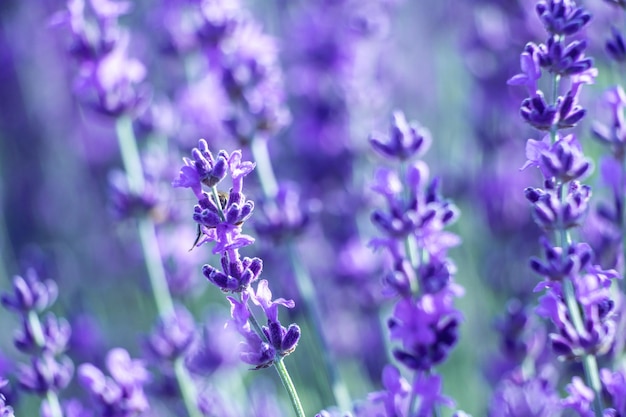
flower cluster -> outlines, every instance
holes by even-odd
[[[14,334],[14,344],[17,349],[31,357],[30,364],[21,364],[17,375],[20,386],[25,390],[43,397],[42,410],[51,410],[49,415],[59,417],[61,412],[57,394],[69,384],[72,378],[74,370],[73,362],[64,354],[67,347],[71,333],[70,325],[64,318],[58,318],[53,312],[49,312],[43,317],[39,317],[42,313],[50,308],[56,300],[58,293],[56,282],[49,280],[41,281],[35,269],[29,269],[24,277],[16,275],[13,280],[13,294],[7,293],[2,295],[1,301],[6,308],[19,314],[23,326]]]
[[[378,168],[371,188],[383,197],[387,208],[374,210],[371,220],[384,235],[371,241],[375,248],[385,248],[391,257],[393,268],[383,279],[387,294],[400,297],[388,322],[391,338],[401,344],[393,350],[394,357],[404,366],[416,374],[412,385],[402,379],[398,370],[392,367],[386,368],[382,378],[387,391],[369,398],[374,401],[384,403],[387,415],[409,416],[416,415],[430,415],[439,404],[452,405],[451,400],[441,395],[441,378],[434,373],[435,367],[445,361],[458,339],[458,329],[462,316],[454,306],[454,300],[463,294],[462,288],[454,283],[455,265],[447,256],[447,250],[459,243],[459,237],[443,229],[457,220],[458,211],[452,203],[441,196],[439,179],[429,180],[428,166],[423,161],[414,159],[426,152],[430,144],[429,133],[414,123],[408,123],[402,113],[396,111],[392,118],[389,138],[385,140],[377,136],[371,138],[372,146],[383,156],[397,165],[406,168],[402,176],[390,168]]]
[[[76,93],[87,106],[101,113],[113,116],[124,114],[135,114],[145,107],[149,93],[145,86],[140,85],[146,76],[146,69],[141,62],[128,56],[129,33],[119,26],[118,18],[131,10],[131,3],[96,0],[68,0],[67,9],[56,13],[50,20],[51,25],[68,27],[70,34],[69,53],[79,61],[79,69],[74,88]]]
[[[110,351],[106,358],[106,365],[111,377],[107,377],[99,368],[90,363],[82,364],[78,369],[78,378],[80,382],[88,391],[100,410],[100,415],[110,417],[130,417],[139,415],[150,408],[143,389],[144,384],[149,380],[149,375],[141,360],[133,360],[125,349],[117,348]]]
[[[162,17],[167,32],[169,48],[187,59],[192,55],[201,56],[206,63],[202,71],[186,74],[190,85],[186,97],[188,104],[194,90],[205,89],[211,83],[213,91],[218,84],[222,89],[221,93],[231,102],[227,110],[215,109],[225,116],[225,128],[242,143],[249,143],[255,136],[270,137],[289,123],[290,115],[284,104],[285,99],[281,72],[278,66],[277,46],[275,40],[266,34],[261,27],[237,1],[211,0],[195,0],[187,2],[166,2],[162,9]],[[192,99],[198,103],[207,98]]]
[[[243,193],[243,178],[254,169],[255,164],[247,161],[243,161],[241,151],[226,152],[221,150],[215,158],[208,148],[206,141],[200,139],[198,147],[192,150],[192,159],[185,158],[179,175],[173,182],[174,187],[191,188],[198,199],[198,203],[194,208],[193,219],[198,225],[202,238],[198,239],[196,246],[200,246],[207,242],[214,242],[213,253],[221,256],[221,269],[207,264],[201,270],[207,279],[225,293],[237,294],[238,298],[230,296],[232,323],[244,339],[241,355],[243,361],[258,368],[271,366],[277,359],[287,355],[294,350],[300,337],[300,328],[293,323],[286,328],[282,326],[278,318],[278,305],[294,308],[294,302],[280,298],[273,301],[267,280],[259,280],[263,265],[260,258],[241,257],[238,250],[255,242],[251,236],[242,234],[242,224],[251,217],[255,205]],[[248,304],[250,300],[262,309],[267,319],[267,325],[259,326]],[[217,187],[228,175],[233,183],[228,193],[218,191]],[[210,192],[202,190],[203,186],[209,188]],[[256,290],[251,286],[257,281]]]

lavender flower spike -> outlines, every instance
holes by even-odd
[[[552,239],[544,238],[546,261],[532,258],[531,267],[545,278],[535,289],[545,289],[546,293],[540,300],[538,314],[550,318],[558,330],[550,336],[553,349],[563,359],[582,359],[587,388],[577,376],[568,387],[569,397],[562,402],[563,406],[572,408],[580,415],[601,417],[604,411],[601,385],[596,357],[607,353],[615,336],[615,319],[611,317],[614,304],[608,291],[611,277],[617,277],[616,271],[604,271],[593,263],[593,254],[588,245],[573,241],[570,230],[582,223],[589,206],[591,188],[578,182],[591,173],[592,162],[584,156],[581,146],[573,135],[564,135],[559,131],[574,127],[585,115],[585,110],[576,101],[583,85],[593,83],[598,71],[593,66],[593,59],[585,57],[586,39],[567,40],[569,36],[577,34],[591,19],[589,12],[571,0],[539,0],[535,9],[548,34],[547,43],[538,45],[529,42],[522,54],[522,63],[526,62],[528,53],[536,54],[539,65],[551,74],[551,96],[547,101],[541,92],[531,93],[522,103],[520,112],[524,120],[537,129],[549,132],[542,141],[529,140],[526,147],[527,160],[525,167],[533,166],[539,168],[544,178],[543,188],[528,187],[525,191],[526,197],[532,204],[535,221]],[[558,96],[560,84],[569,77],[570,90],[564,95]]]
[[[286,388],[298,417],[304,417],[304,412],[291,378],[283,362],[283,357],[293,352],[300,338],[300,329],[295,323],[283,328],[278,318],[278,305],[293,308],[295,302],[279,298],[273,301],[268,281],[258,279],[262,271],[263,263],[259,258],[240,257],[239,249],[253,243],[255,239],[242,234],[242,227],[253,213],[254,203],[246,198],[243,192],[243,180],[255,167],[254,163],[242,160],[241,151],[219,151],[217,161],[213,158],[204,140],[200,140],[199,146],[192,151],[193,159],[185,159],[185,164],[173,185],[192,189],[199,200],[192,217],[199,226],[203,236],[198,245],[208,242],[216,243],[212,252],[221,256],[220,268],[206,264],[201,269],[206,278],[223,292],[237,294],[238,298],[230,296],[226,298],[231,305],[231,322],[244,339],[240,353],[241,360],[259,369],[274,366]],[[261,326],[249,309],[248,303],[250,299],[262,309],[267,319],[267,325]],[[217,189],[226,177],[230,177],[231,186],[227,197]],[[210,192],[202,191],[202,186],[208,187]],[[256,291],[252,286],[258,282]]]
[[[107,377],[100,369],[89,363],[81,365],[78,370],[78,379],[91,395],[94,400],[106,415],[114,417],[131,417],[149,409],[149,405],[143,390],[144,384],[150,379],[147,371],[141,361],[131,359],[127,351],[117,347],[109,352],[106,359],[106,365],[111,377]]]
[[[17,366],[17,377],[20,387],[28,392],[34,393],[43,398],[41,406],[42,414],[46,409],[48,417],[64,417],[58,395],[71,381],[74,371],[73,362],[63,354],[67,347],[71,333],[70,327],[67,321],[49,312],[42,321],[40,314],[47,309],[55,302],[57,295],[57,287],[55,283],[49,280],[41,281],[34,269],[29,269],[25,279],[17,275],[13,281],[13,294],[2,294],[2,303],[5,307],[18,313],[22,323],[21,329],[16,332],[14,338],[14,344],[17,349],[30,356],[29,364],[22,363]]]

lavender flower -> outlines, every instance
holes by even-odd
[[[532,378],[525,378],[519,373],[515,373],[502,380],[496,390],[490,406],[489,415],[494,417],[498,416],[509,417],[520,417],[524,416],[529,417],[554,417],[560,415],[562,409],[557,391],[555,387],[554,380],[549,369],[545,369],[538,375]]]
[[[225,151],[219,151],[217,161],[208,150],[205,142],[201,140],[198,149],[194,149],[194,162],[187,159],[177,178],[172,182],[175,187],[191,188],[200,200],[194,208],[193,218],[199,226],[203,237],[199,240],[198,247],[207,242],[215,242],[213,252],[221,256],[221,270],[210,265],[204,265],[202,269],[208,280],[223,291],[238,294],[238,299],[232,296],[226,297],[231,305],[231,323],[244,338],[240,354],[242,360],[258,369],[274,365],[290,394],[296,413],[300,416],[303,412],[289,376],[282,361],[283,357],[294,351],[300,337],[300,329],[295,323],[283,328],[278,318],[278,306],[293,307],[295,302],[280,298],[273,301],[267,280],[257,280],[262,270],[262,261],[258,258],[241,258],[238,250],[253,243],[254,239],[241,233],[242,225],[251,216],[254,206],[253,201],[248,201],[243,193],[243,179],[254,167],[253,163],[242,160],[241,151],[235,151],[229,154]],[[267,318],[267,326],[261,326],[253,315],[248,305],[249,299],[261,308]],[[226,176],[230,177],[232,184],[227,197],[219,194],[217,187]],[[210,188],[210,194],[201,190],[202,184]],[[256,290],[251,286],[258,281]]]
[[[608,39],[605,44],[605,48],[607,53],[611,59],[619,63],[626,61],[626,43],[621,32],[614,25],[611,29],[611,38]]]
[[[172,362],[186,354],[195,340],[196,336],[195,320],[191,314],[183,306],[178,306],[172,316],[159,322],[157,326],[148,338],[146,345],[150,354],[159,361]]]
[[[521,116],[535,128],[549,132],[542,142],[529,139],[526,150],[528,161],[524,167],[533,166],[540,168],[544,178],[544,188],[526,188],[526,198],[532,203],[535,221],[547,233],[553,233],[553,241],[543,240],[547,261],[532,259],[531,266],[545,278],[535,289],[547,289],[537,310],[540,315],[551,318],[558,332],[550,335],[554,351],[563,358],[583,358],[585,377],[591,387],[584,387],[579,379],[574,379],[568,390],[570,397],[563,401],[563,405],[574,409],[582,416],[592,415],[601,416],[604,410],[596,358],[608,352],[615,335],[615,325],[612,311],[614,304],[608,290],[612,278],[619,277],[615,270],[605,270],[593,264],[593,253],[588,245],[574,242],[571,237],[570,229],[581,224],[587,211],[592,189],[578,182],[591,172],[591,163],[584,155],[580,146],[573,135],[564,136],[558,131],[573,127],[582,119],[585,113],[576,103],[582,85],[592,83],[598,71],[593,68],[593,60],[584,56],[587,43],[585,39],[568,42],[566,37],[578,33],[591,19],[587,11],[570,0],[538,1],[536,11],[548,34],[547,43],[539,45],[528,43],[522,56],[527,60],[529,55],[543,68],[552,74],[552,103],[547,103],[541,91],[528,91],[531,96],[522,103]],[[570,90],[563,96],[558,96],[561,81],[569,78]],[[533,83],[540,77],[534,65],[532,73]],[[509,84],[521,84],[519,75],[510,80]],[[524,73],[531,73],[527,64],[523,69]]]
[[[52,17],[52,24],[69,25],[72,45],[69,52],[79,59],[80,67],[75,83],[75,92],[87,106],[99,112],[115,117],[125,114],[138,114],[146,105],[150,92],[143,86],[139,86],[146,76],[146,69],[142,63],[127,56],[129,35],[116,24],[118,17],[128,12],[131,4],[122,2],[117,3],[106,0],[93,0],[89,2],[93,10],[92,19],[86,18],[85,0],[68,0],[67,11],[60,11]]]
[[[595,394],[591,389],[587,387],[579,377],[574,377],[571,383],[566,387],[569,396],[561,401],[563,406],[564,407],[573,409],[582,417],[589,417],[593,416],[592,403]]]
[[[101,411],[101,415],[111,417],[132,417],[149,409],[148,401],[143,390],[143,386],[150,378],[141,360],[133,360],[125,349],[117,348],[112,350],[107,354],[106,365],[111,377],[107,377],[99,368],[89,363],[81,365],[78,370],[78,379],[85,388],[89,392]]]
[[[603,369],[600,371],[600,375],[604,388],[611,398],[613,407],[619,414],[623,414],[626,410],[626,374],[623,367],[614,372],[613,372],[608,369]]]
[[[62,417],[62,412],[58,397],[58,393],[66,387],[72,379],[74,368],[73,362],[63,354],[67,347],[71,333],[69,323],[64,319],[58,319],[53,313],[48,313],[43,322],[38,315],[50,307],[55,302],[57,295],[57,285],[52,281],[41,281],[33,268],[27,272],[26,279],[17,275],[13,280],[13,294],[3,294],[1,298],[3,306],[20,314],[23,327],[15,333],[14,344],[17,349],[30,356],[30,364],[19,364],[17,372],[18,380],[21,388],[28,392],[34,393],[44,398],[42,409],[50,409],[49,416],[54,417]]]
[[[428,182],[428,166],[422,161],[406,163],[405,179],[401,179],[392,169],[381,168],[377,171],[372,188],[384,198],[387,206],[386,210],[376,209],[372,215],[372,221],[386,236],[372,240],[373,247],[384,247],[390,253],[395,270],[383,280],[388,287],[388,293],[401,296],[388,323],[391,339],[400,341],[401,346],[393,349],[393,355],[401,364],[416,373],[407,402],[401,406],[395,401],[398,393],[391,390],[403,386],[383,380],[390,391],[387,398],[377,396],[384,400],[388,415],[430,415],[437,405],[453,405],[449,399],[441,395],[441,379],[436,375],[432,374],[434,367],[445,360],[458,339],[458,326],[462,317],[453,305],[454,299],[463,293],[462,288],[455,284],[452,277],[456,270],[453,263],[446,256],[447,249],[458,243],[458,238],[442,230],[459,216],[457,209],[440,195],[438,179]],[[423,136],[417,135],[414,128],[410,130],[402,114],[398,112],[393,115],[390,145],[382,146],[383,142],[376,140],[371,143],[387,158],[398,163],[425,150]],[[391,378],[390,373],[389,369],[382,378]],[[419,408],[415,407],[419,397]],[[401,143],[414,143],[407,146]]]

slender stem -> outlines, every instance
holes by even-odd
[[[174,304],[169,289],[158,243],[155,224],[149,217],[138,218],[138,231],[145,262],[156,306],[161,319],[167,319],[175,313]],[[133,132],[132,121],[129,117],[124,116],[119,118],[116,124],[116,130],[121,154],[129,185],[130,190],[137,193],[141,193],[145,183],[140,155]],[[174,370],[183,401],[189,417],[202,417],[196,402],[197,395],[195,386],[182,361],[178,360],[174,362]]]
[[[602,417],[604,408],[602,397],[602,388],[599,376],[597,361],[595,356],[591,354],[585,353],[583,357],[583,367],[586,383],[594,392],[594,412],[597,417]],[[585,332],[584,326],[579,307],[575,297],[573,283],[568,279],[563,281],[564,295],[572,321],[577,332],[581,334]]]
[[[323,331],[322,317],[317,300],[316,291],[311,278],[300,257],[294,241],[290,239],[286,243],[286,248],[295,278],[297,287],[307,314],[311,320],[314,331],[312,335],[316,342],[328,377],[335,403],[343,410],[349,410],[351,403],[349,392],[339,373],[336,360]],[[254,138],[251,142],[251,149],[256,166],[256,170],[265,198],[273,205],[278,189],[277,182],[273,171],[266,140]]]
[[[45,338],[42,327],[41,322],[37,314],[34,310],[30,310],[26,318],[28,322],[29,327],[33,335],[35,344],[40,348],[43,348],[45,344]]]
[[[602,387],[600,381],[597,362],[595,356],[586,352],[583,356],[583,369],[585,376],[586,383],[594,392],[594,412],[597,417],[602,417],[604,408],[602,398]],[[586,333],[585,327],[580,308],[576,299],[574,287],[572,280],[567,276],[563,281],[563,293],[570,317],[577,333],[582,334]],[[567,248],[571,243],[571,236],[562,224],[557,232],[557,246],[560,246],[564,257],[567,252]],[[559,199],[563,201],[563,184],[559,184]]]
[[[173,363],[175,374],[184,404],[190,417],[201,417],[201,414],[198,409],[197,400],[197,393],[191,377],[185,368],[184,359],[183,357],[179,357]]]
[[[587,385],[594,391],[594,412],[597,417],[602,417],[603,411],[602,392],[597,363],[595,356],[587,353],[583,354],[583,368]],[[582,334],[586,332],[579,305],[576,299],[574,288],[572,280],[566,277],[563,281],[563,288],[564,296],[570,317],[577,333]],[[557,246],[561,247],[563,256],[566,256],[568,246],[571,244],[571,237],[568,231],[563,224],[560,224],[556,233]],[[555,74],[552,81],[552,100],[556,105],[560,76]],[[550,129],[551,142],[555,143],[558,128],[555,124]],[[563,203],[564,197],[563,192],[565,184],[558,184],[558,191],[559,201]]]
[[[286,367],[283,361],[283,357],[280,357],[274,361],[274,366],[289,396],[293,406],[295,412],[297,417],[306,417],[299,397],[292,380]]]
[[[50,413],[50,417],[63,417],[63,414],[60,402],[58,396],[54,391],[48,390],[46,394],[46,398],[49,408]]]
[[[253,156],[256,163],[256,171],[265,197],[273,200],[277,194],[278,186],[276,178],[272,168],[272,165],[267,145],[267,140],[261,139],[253,139],[250,145]]]
[[[123,116],[116,121],[116,130],[119,147],[130,190],[134,192],[140,192],[143,190],[145,181],[139,152],[134,135],[131,117]]]
[[[174,313],[174,304],[168,287],[166,275],[163,265],[157,238],[155,225],[148,217],[138,219],[138,227],[142,249],[147,270],[159,316],[163,319],[169,319]]]

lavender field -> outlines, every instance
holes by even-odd
[[[1,0],[0,13],[0,417],[626,417],[626,283],[623,278],[626,189],[626,0],[195,0]]]

